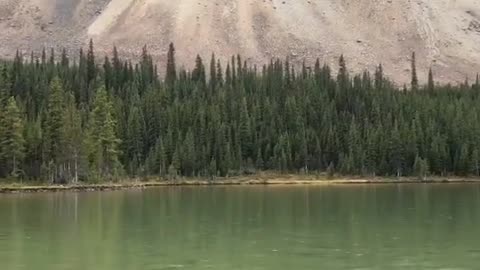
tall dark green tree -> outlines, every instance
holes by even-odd
[[[196,58],[195,66],[194,70],[192,72],[192,80],[195,82],[199,83],[201,86],[205,86],[206,84],[205,65],[204,67],[202,59],[198,54]]]
[[[210,76],[209,81],[211,90],[214,91],[217,85],[217,71],[215,58],[215,54],[212,54],[211,60],[210,63]]]
[[[411,62],[411,89],[414,91],[418,90],[418,79],[416,67],[416,56],[415,52],[412,53]]]
[[[478,175],[480,143],[479,105],[480,93],[478,84],[434,85],[432,73],[425,88],[436,91],[403,91],[385,76],[380,64],[372,77],[368,71],[350,75],[344,57],[339,57],[339,73],[334,77],[331,67],[317,60],[311,72],[306,61],[300,69],[295,61],[273,60],[258,69],[237,55],[228,60],[225,71],[214,55],[207,72],[201,57],[197,57],[194,69],[176,71],[173,44],[169,47],[165,80],[161,81],[152,57],[144,46],[138,61],[122,58],[114,46],[112,58],[106,57],[102,65],[97,66],[92,42],[86,53],[71,57],[63,50],[59,64],[51,53],[36,60],[34,52],[27,62],[19,51],[13,60],[0,63],[0,121],[4,123],[7,115],[15,115],[21,122],[24,149],[16,169],[12,169],[11,151],[1,150],[0,178],[15,173],[29,179],[58,182],[107,181],[119,177],[156,175],[177,179],[183,175],[207,177],[227,176],[271,170],[287,173],[316,173],[323,172],[375,176],[422,176],[417,169],[427,163],[428,173],[435,175]],[[3,123],[0,128],[0,138],[12,137],[10,131],[16,130]],[[13,111],[12,96],[19,113],[6,113]],[[412,88],[419,88],[418,78],[412,81]]]
[[[64,145],[63,144],[65,139],[63,135],[64,122],[63,121],[65,105],[64,96],[65,95],[62,83],[58,77],[56,77],[51,81],[48,99],[48,103],[43,127],[44,135],[44,164],[48,169],[48,176],[51,182],[56,182],[63,178],[62,166],[63,160],[62,154]]]
[[[65,107],[62,122],[62,139],[63,137],[62,146],[63,164],[65,181],[68,182],[78,183],[81,176],[86,176],[85,169],[85,160],[84,131],[82,127],[81,111],[77,109],[75,98],[70,92],[65,97]]]
[[[21,176],[21,172],[20,168],[25,154],[25,140],[23,136],[23,120],[15,99],[12,96],[8,101],[6,107],[0,117],[0,159],[4,165],[4,168],[9,175],[13,177],[17,177]]]
[[[95,59],[95,54],[94,50],[93,39],[90,39],[88,52],[87,53],[86,65],[87,71],[87,80],[88,84],[91,84],[94,80],[96,77],[97,73],[97,69]]]
[[[430,67],[428,75],[428,79],[427,90],[431,92],[434,90],[434,82],[432,69]]]
[[[88,131],[86,142],[88,149],[88,159],[91,172],[94,176],[94,178],[108,178],[117,177],[121,172],[121,165],[119,161],[119,156],[120,154],[118,146],[120,142],[116,134],[116,122],[113,113],[113,108],[106,91],[104,88],[100,88],[97,92],[93,104],[93,109],[89,116]]]
[[[170,43],[168,52],[167,57],[167,62],[166,73],[165,82],[171,87],[172,87],[177,78],[176,64],[175,59],[175,51],[174,44]]]

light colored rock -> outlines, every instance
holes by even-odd
[[[378,63],[382,63],[387,74],[400,83],[409,81],[409,57],[412,51],[416,52],[420,80],[426,81],[428,68],[432,66],[437,78],[447,81],[464,81],[465,76],[473,77],[480,68],[480,34],[478,26],[480,21],[480,0],[315,0],[308,1],[292,0],[65,0],[0,0],[0,16],[11,20],[0,20],[0,56],[10,55],[18,48],[24,50],[39,50],[46,44],[58,44],[72,50],[78,50],[76,40],[82,40],[85,46],[92,37],[100,54],[109,53],[114,43],[129,57],[146,44],[162,68],[165,58],[165,49],[171,41],[176,44],[179,65],[191,66],[198,52],[208,60],[212,51],[225,61],[233,54],[240,53],[246,59],[255,59],[256,63],[265,63],[272,57],[290,57],[292,62],[299,64],[306,58],[307,64],[313,65],[316,56],[328,63],[336,63],[339,55],[344,53],[349,68],[355,71],[372,70]],[[42,31],[33,17],[41,17],[43,22],[53,22],[47,26],[50,32]]]

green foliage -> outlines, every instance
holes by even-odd
[[[434,91],[434,82],[432,69],[430,67],[428,75],[428,80],[427,87],[428,91]]]
[[[418,90],[418,78],[416,68],[416,56],[415,52],[412,53],[411,64],[411,90],[414,91]]]
[[[330,162],[330,163],[327,168],[326,170],[327,174],[327,176],[330,180],[331,179],[335,176],[335,168],[333,162]]]
[[[121,172],[121,165],[119,161],[119,154],[118,146],[120,142],[115,132],[115,128],[116,122],[113,115],[113,108],[105,89],[101,87],[96,94],[93,104],[93,109],[90,114],[89,119],[87,135],[88,158],[90,169],[94,174],[104,178],[109,178],[118,176]]]
[[[20,111],[15,100],[12,96],[7,102],[6,108],[2,112],[0,120],[0,160],[4,166],[8,175],[15,178],[20,176],[20,166],[25,154],[25,140],[23,134],[23,122]]]
[[[168,86],[172,87],[175,82],[177,78],[176,66],[175,59],[175,51],[174,44],[170,43],[167,57],[167,61],[166,74],[165,81]]]
[[[428,161],[418,156],[416,156],[414,164],[414,171],[419,180],[424,181],[426,180],[429,173],[429,168]]]
[[[294,62],[275,60],[261,67],[250,66],[238,54],[224,63],[212,55],[207,71],[201,57],[197,57],[193,71],[176,70],[174,45],[170,45],[167,57],[165,81],[159,79],[156,67],[146,47],[142,50],[138,65],[123,59],[115,46],[111,57],[97,65],[92,41],[85,54],[82,49],[77,57],[70,57],[62,50],[59,64],[55,62],[55,52],[43,53],[39,60],[33,54],[27,62],[19,51],[13,60],[0,66],[0,153],[0,177],[22,173],[28,178],[58,182],[101,181],[115,179],[125,173],[131,176],[157,175],[174,179],[184,175],[210,177],[234,175],[262,170],[276,170],[282,172],[326,172],[332,178],[335,173],[376,176],[417,176],[423,179],[430,173],[437,175],[480,175],[480,106],[480,84],[477,79],[473,86],[467,83],[456,86],[435,84],[431,70],[425,87],[419,85],[413,53],[411,91],[395,87],[384,75],[382,64],[377,67],[373,76],[367,71],[357,75],[349,73],[344,56],[339,58],[338,73],[318,60],[311,69],[305,61],[299,69]]]

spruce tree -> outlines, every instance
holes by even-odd
[[[97,71],[97,69],[95,61],[95,55],[94,50],[93,39],[90,39],[89,46],[87,54],[86,64],[87,74],[87,84],[89,85],[93,82],[96,77]]]
[[[8,174],[13,177],[17,177],[20,176],[20,167],[25,154],[25,141],[23,135],[23,120],[20,111],[14,98],[12,96],[8,101],[2,117],[0,118],[1,122],[0,143],[0,159],[5,165]]]
[[[384,78],[383,71],[383,67],[381,63],[377,68],[375,74],[375,88],[378,89],[382,89],[383,85]]]
[[[257,169],[287,171],[339,170],[344,173],[355,174],[416,176],[415,162],[417,155],[421,161],[416,164],[431,167],[431,173],[437,175],[476,175],[480,132],[478,101],[480,91],[464,91],[470,89],[480,89],[477,81],[473,85],[434,85],[432,73],[425,88],[436,92],[403,91],[385,76],[380,64],[372,78],[367,71],[349,78],[344,57],[340,59],[338,76],[334,77],[328,65],[316,61],[312,77],[305,64],[297,75],[292,63],[278,59],[264,65],[259,75],[255,65],[249,65],[237,55],[229,59],[225,72],[215,56],[210,63],[208,74],[199,56],[192,71],[184,70],[160,81],[151,56],[145,47],[138,61],[122,59],[114,46],[111,60],[107,57],[101,66],[94,65],[93,42],[87,53],[70,59],[65,49],[58,64],[52,54],[35,60],[35,53],[27,63],[19,50],[13,60],[0,65],[0,121],[4,122],[8,100],[13,96],[24,121],[24,157],[20,167],[28,178],[63,182],[110,178],[126,168],[129,176],[150,174],[166,176],[170,165],[175,175],[225,176],[237,173],[250,173]],[[11,158],[8,162],[2,159],[0,165],[0,178],[11,173]],[[0,138],[4,138],[7,130],[3,124],[0,128]],[[171,77],[176,77],[175,84],[167,84]],[[173,44],[169,51],[173,55]]]
[[[193,176],[195,172],[196,167],[195,144],[194,140],[194,136],[191,130],[189,130],[186,135],[185,138],[183,145],[182,164],[182,170],[186,176]]]
[[[480,174],[480,157],[478,149],[474,149],[472,152],[469,161],[470,159],[470,173],[475,176],[479,176]]]
[[[215,55],[216,54],[212,53],[210,65],[210,76],[209,80],[210,88],[213,92],[214,91],[217,85],[217,71],[216,66]]]
[[[349,79],[348,76],[347,68],[346,67],[346,63],[343,55],[341,55],[339,59],[339,69],[337,77],[337,81],[341,90],[345,90],[347,88],[347,84]]]
[[[69,65],[69,60],[66,49],[64,47],[62,50],[61,59],[61,63],[60,61],[61,66],[63,69],[67,69]]]
[[[168,52],[167,57],[167,61],[166,74],[165,81],[169,87],[172,87],[175,82],[177,78],[176,66],[175,59],[175,51],[174,44],[170,43]]]
[[[414,169],[415,173],[418,178],[418,180],[425,181],[429,172],[429,168],[427,160],[422,158],[417,155],[415,159],[414,165]]]
[[[197,55],[195,63],[195,67],[193,71],[192,72],[192,80],[195,82],[199,83],[200,85],[204,87],[206,85],[206,81],[205,68],[203,64],[202,58],[199,56],[201,55]]]
[[[97,180],[104,180],[104,178],[114,178],[121,173],[121,165],[119,161],[119,154],[118,146],[120,142],[115,132],[116,122],[113,115],[113,108],[106,91],[102,86],[97,92],[93,102],[93,108],[89,115],[88,134],[86,143],[88,146],[88,156],[90,168],[93,174],[92,176],[102,178]]]
[[[146,137],[146,131],[144,119],[142,112],[139,109],[137,105],[132,105],[129,112],[128,117],[126,129],[126,137],[124,143],[126,146],[126,150],[127,160],[132,161],[136,159],[141,163],[144,158],[145,141]],[[135,175],[138,168],[134,167],[128,172]]]
[[[61,165],[63,161],[63,155],[62,155],[64,144],[64,138],[63,134],[64,124],[64,92],[62,83],[58,77],[55,77],[50,84],[50,92],[49,90],[47,109],[43,128],[45,135],[44,144],[45,158],[44,160],[45,164],[48,168],[48,174],[51,182],[56,182],[63,177],[61,170]]]
[[[432,69],[430,67],[428,75],[428,83],[427,87],[428,91],[432,92],[434,89],[434,82]]]
[[[222,67],[220,61],[221,60],[217,60],[217,68],[216,75],[217,83],[220,87],[223,86],[223,74]]]
[[[66,181],[76,183],[79,181],[80,175],[82,173],[82,169],[84,153],[85,152],[83,143],[84,133],[82,127],[81,112],[76,107],[75,97],[70,93],[66,96],[65,103],[65,110],[63,115],[62,134],[63,141],[62,143],[62,147],[64,159],[64,164],[66,168]]]
[[[415,52],[412,53],[411,64],[411,87],[412,91],[414,91],[418,90],[418,79],[416,69],[416,57]]]

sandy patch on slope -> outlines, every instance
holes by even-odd
[[[90,25],[88,29],[88,34],[92,36],[99,35],[107,31],[115,24],[116,24],[119,18],[122,14],[124,12],[130,7],[135,0],[112,0],[105,9],[102,13],[95,21],[95,22]]]
[[[146,44],[162,68],[165,59],[167,44],[172,41],[176,44],[179,64],[191,66],[197,53],[201,54],[208,62],[212,50],[224,61],[234,54],[240,53],[251,62],[264,63],[274,57],[288,57],[297,64],[306,59],[308,64],[313,64],[315,58],[319,57],[325,62],[336,64],[339,54],[345,54],[350,68],[355,71],[372,70],[379,62],[383,63],[387,73],[399,82],[409,82],[410,69],[409,57],[412,51],[417,51],[420,78],[425,81],[428,68],[433,67],[437,79],[463,81],[466,76],[473,77],[480,66],[480,0],[355,0],[190,0],[77,0],[72,22],[68,25],[62,25],[56,6],[60,0],[0,0],[0,20],[0,55],[12,56],[16,48],[28,50],[56,44],[76,49],[87,44],[89,38],[95,38],[96,48],[101,52],[110,52],[113,43],[118,45],[126,56],[133,57],[138,54],[142,46]]]

